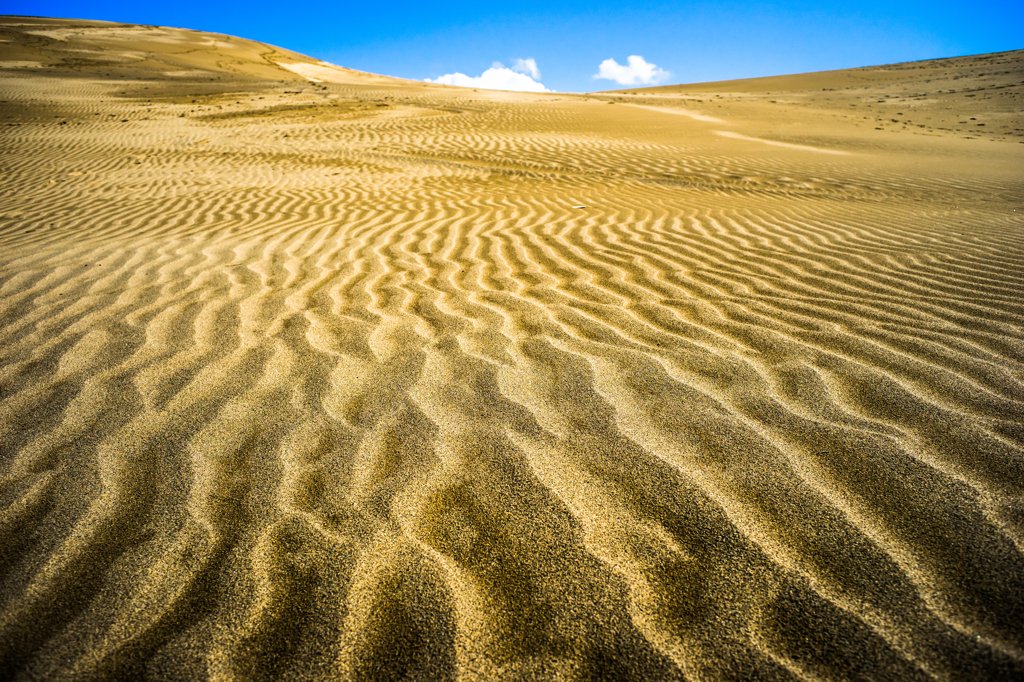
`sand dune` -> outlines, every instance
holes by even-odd
[[[490,93],[365,75],[250,41],[178,29],[8,17],[0,24],[0,542],[0,677],[15,679],[1024,679],[1024,148],[1020,130],[1022,52],[926,65],[945,80],[1012,70],[1016,81],[973,98],[923,93],[902,70],[840,93],[738,91],[579,95]],[[848,110],[899,98],[900,113],[929,107],[959,121],[987,119],[985,138],[949,126],[877,125]]]

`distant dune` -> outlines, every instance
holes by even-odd
[[[180,29],[70,20],[0,17],[0,592],[0,679],[1024,680],[1024,51],[749,81],[575,95],[486,92],[364,74],[249,40]]]
[[[830,119],[838,118],[845,126],[874,124],[880,130],[906,130],[926,134],[954,134],[979,138],[1024,142],[1024,50],[1010,52],[960,57],[863,68],[728,81],[620,90],[603,95],[657,97],[662,105],[674,99],[683,102],[697,99],[710,106],[750,101],[757,105],[751,113],[753,118],[770,122],[777,128],[781,120],[793,128],[807,125],[810,113],[828,113]]]

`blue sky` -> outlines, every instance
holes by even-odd
[[[811,2],[680,2],[669,4],[540,1],[431,3],[400,0],[369,2],[294,3],[254,0],[243,4],[187,0],[141,2],[137,0],[53,1],[2,0],[1,13],[84,18],[184,27],[230,34],[274,44],[355,69],[420,80],[457,73],[478,77],[497,62],[509,67],[518,59],[535,59],[541,84],[554,91],[589,91],[622,88],[613,80],[593,79],[607,59],[624,68],[632,54],[655,66],[663,84],[706,81],[833,69],[1024,48],[1024,2],[870,1],[855,0],[831,5]]]

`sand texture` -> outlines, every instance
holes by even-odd
[[[576,95],[481,92],[362,74],[248,40],[175,29],[8,17],[0,21],[0,679],[1009,680],[1024,676],[1024,52],[673,90]]]

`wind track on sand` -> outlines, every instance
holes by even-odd
[[[1024,677],[1024,335],[1022,218],[970,202],[972,196],[1019,191],[986,178],[914,176],[852,158],[826,158],[796,150],[753,152],[717,145],[713,132],[682,141],[664,135],[662,113],[573,102],[473,101],[463,91],[444,90],[387,113],[324,121],[188,120],[179,105],[154,106],[147,120],[88,123],[62,136],[40,115],[0,138],[7,178],[0,200],[0,583],[0,664],[5,677],[399,678],[986,679]],[[75,100],[80,119],[118,106],[101,83],[82,80],[56,94],[7,78],[4,99]],[[339,96],[375,100],[391,90],[345,86]]]

